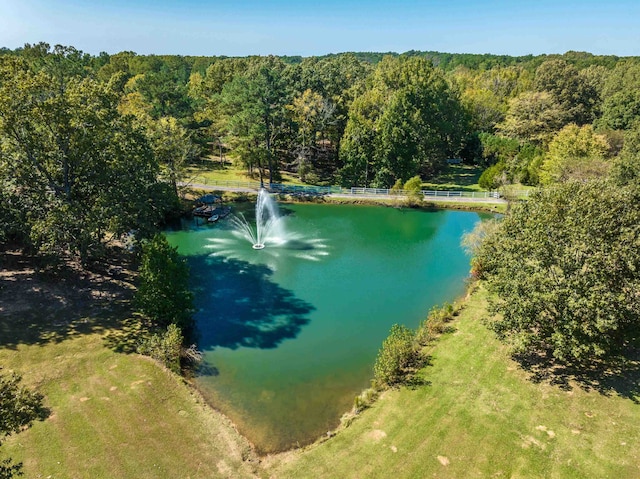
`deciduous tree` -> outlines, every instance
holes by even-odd
[[[594,132],[591,125],[578,126],[574,124],[570,124],[557,133],[549,144],[549,149],[542,165],[540,176],[542,182],[546,184],[601,177],[605,175],[608,165],[605,160],[609,147],[605,137]]]
[[[487,281],[488,288],[493,294],[492,311],[500,314],[490,321],[491,327],[519,353],[546,353],[561,361],[584,363],[618,354],[637,339],[640,331],[640,210],[632,205],[640,205],[640,189],[637,185],[615,188],[605,180],[585,183],[573,182],[549,187],[533,195],[528,201],[518,205],[505,218],[499,228],[484,240],[475,259],[475,267]]]
[[[48,73],[47,69],[37,71],[23,59],[3,56],[0,60],[0,138],[5,173],[11,173],[10,189],[19,194],[27,222],[25,226],[35,247],[45,252],[59,254],[67,252],[78,253],[84,261],[99,251],[108,233],[119,235],[133,229],[145,230],[162,218],[163,212],[157,210],[154,201],[158,168],[143,132],[117,112],[118,94],[109,84],[102,84],[90,78]]]

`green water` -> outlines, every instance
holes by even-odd
[[[477,213],[450,211],[417,211],[378,207],[311,205],[289,205],[281,208],[286,228],[295,238],[284,246],[253,250],[250,244],[233,236],[230,221],[168,233],[169,240],[189,259],[196,293],[197,324],[200,331],[199,346],[205,353],[206,365],[196,382],[210,403],[230,417],[261,452],[270,452],[308,443],[337,426],[340,416],[351,408],[355,396],[369,384],[376,353],[394,322],[416,327],[432,306],[454,299],[463,292],[470,262],[459,246],[462,233],[471,230],[480,217]]]

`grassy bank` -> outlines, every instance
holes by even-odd
[[[449,209],[496,213],[506,213],[509,204],[502,202],[479,202],[446,200],[441,201],[424,201],[418,206],[411,206],[426,209]],[[351,198],[341,197],[327,197],[322,200],[332,204],[356,204],[376,206],[407,207],[405,201],[394,199],[388,199],[382,198],[378,199],[370,198],[359,198],[355,197]]]
[[[445,335],[430,348],[431,362],[422,372],[426,384],[386,392],[374,405],[334,437],[307,448],[263,458],[260,464],[248,444],[225,418],[208,408],[183,381],[142,356],[113,353],[104,340],[116,324],[109,310],[112,300],[85,302],[81,294],[67,295],[57,283],[46,283],[32,276],[7,280],[4,276],[0,290],[0,361],[5,371],[14,370],[24,376],[24,382],[42,392],[51,417],[8,439],[0,451],[25,463],[25,478],[205,478],[228,477],[312,478],[413,477],[631,478],[640,477],[640,389],[637,363],[627,364],[627,377],[609,377],[607,384],[592,382],[588,389],[570,380],[565,384],[532,381],[530,375],[509,358],[508,353],[479,320],[486,315],[486,293],[482,290],[472,295],[453,325],[456,331]]]
[[[406,207],[406,201],[392,198],[373,198],[369,197],[323,196],[315,198],[296,197],[288,195],[278,195],[278,203],[323,203],[353,205],[384,206],[391,207]],[[451,209],[469,211],[496,213],[505,213],[508,208],[508,204],[502,201],[494,202],[490,201],[482,202],[447,200],[440,201],[423,201],[419,207],[425,209]],[[220,190],[212,192],[221,196],[225,202],[236,202],[255,201],[255,194],[251,193],[238,193]],[[188,200],[195,198],[212,191],[195,190],[187,195]]]
[[[432,351],[432,365],[423,370],[426,384],[414,390],[406,388],[388,392],[349,427],[324,443],[269,458],[264,464],[274,477],[316,478],[321,477],[395,477],[399,478],[442,477],[601,478],[607,477],[630,478],[640,477],[640,408],[636,383],[634,399],[619,395],[612,388],[607,395],[572,384],[565,388],[545,382],[534,383],[479,321],[485,314],[485,292],[474,295],[454,325],[457,331],[441,338]],[[633,377],[622,380],[633,388]]]
[[[116,304],[122,299],[122,291],[106,276],[96,277],[91,284],[73,279],[44,280],[28,270],[16,273],[0,268],[0,361],[4,373],[14,371],[22,375],[24,384],[41,391],[52,414],[43,422],[37,422],[29,429],[7,439],[0,449],[0,454],[24,462],[25,478],[190,478],[253,477],[257,462],[248,442],[238,434],[228,420],[208,407],[181,379],[143,356],[118,354],[108,348],[105,339],[118,323],[116,317],[127,313]]]

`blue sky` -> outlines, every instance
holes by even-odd
[[[371,0],[366,2],[351,0],[308,1],[274,0],[178,0],[0,0],[0,46],[12,48],[41,41],[72,46],[92,54],[130,50],[142,54],[219,55],[240,56],[255,54],[298,55],[307,56],[350,51],[404,52],[410,50],[430,50],[454,53],[486,53],[516,55],[566,52],[572,50],[621,56],[640,55],[640,0],[537,0],[423,0]]]

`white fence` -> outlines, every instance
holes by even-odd
[[[315,195],[334,194],[356,196],[385,196],[392,197],[407,196],[410,192],[403,190],[395,190],[380,188],[367,188],[357,187],[345,188],[338,186],[321,186],[289,185],[273,183],[269,186],[265,184],[265,188],[274,193]],[[490,199],[498,199],[502,196],[496,191],[485,192],[479,191],[424,190],[420,190],[425,199],[434,198],[442,199],[447,198],[467,198]],[[191,182],[183,184],[197,187],[198,184],[209,186],[218,186],[223,188],[236,189],[252,189],[257,190],[261,187],[260,182],[224,180],[209,180],[203,177],[196,177]]]
[[[446,190],[442,191],[438,190],[421,190],[422,195],[426,198],[434,197],[441,198],[493,198],[497,199],[500,198],[500,194],[495,191],[488,192],[466,191],[452,191]],[[372,188],[368,188],[352,187],[349,194],[353,195],[398,196],[405,196],[410,194],[411,192],[403,190],[396,190]]]

